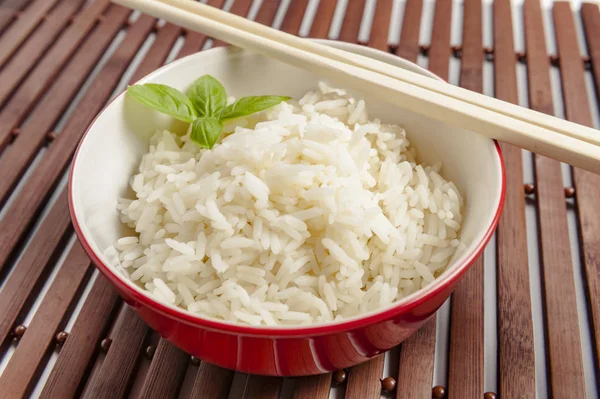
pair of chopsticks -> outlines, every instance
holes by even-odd
[[[147,14],[250,50],[308,70],[369,94],[376,95],[395,105],[480,134],[595,172],[600,174],[600,131],[531,110],[442,82],[373,59],[330,47],[280,31],[192,0],[112,0],[116,3],[139,10]]]

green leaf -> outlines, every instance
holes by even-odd
[[[191,102],[188,97],[178,90],[168,86],[160,84],[146,84],[142,85],[134,85],[127,88],[127,94],[149,107],[183,121],[190,123],[198,116]]]
[[[212,149],[220,135],[223,128],[223,125],[221,121],[215,117],[210,116],[206,117],[200,117],[193,121],[191,136],[192,141],[204,148]]]
[[[196,110],[200,116],[218,116],[227,104],[227,97],[226,90],[218,80],[209,75],[204,75],[192,83],[192,84],[187,93]]]
[[[250,115],[254,113],[262,111],[290,99],[290,97],[280,96],[250,96],[248,97],[244,97],[236,101],[224,109],[221,115],[221,120],[226,120],[238,118],[244,116]]]

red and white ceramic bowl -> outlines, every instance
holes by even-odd
[[[105,277],[109,279],[128,304],[160,335],[188,353],[220,366],[254,374],[292,376],[322,373],[355,365],[399,344],[418,329],[447,299],[461,277],[480,254],[492,236],[499,219],[504,199],[505,179],[502,157],[497,143],[480,135],[445,124],[425,115],[421,115],[386,104],[385,99],[366,96],[370,117],[377,117],[386,122],[400,124],[405,128],[422,161],[433,163],[442,160],[444,177],[456,183],[466,199],[461,237],[467,248],[455,255],[447,269],[434,283],[386,308],[341,321],[303,327],[256,327],[209,319],[157,301],[111,266],[103,251],[122,235],[123,228],[118,217],[117,198],[127,192],[129,179],[135,171],[143,154],[147,151],[147,139],[157,128],[170,128],[174,122],[169,118],[151,111],[121,94],[102,111],[88,129],[77,150],[70,175],[69,194],[71,214],[77,235],[88,254]],[[223,83],[230,94],[236,97],[266,93],[276,93],[298,97],[315,87],[320,78],[311,73],[257,54],[233,48],[217,48],[189,56],[158,69],[140,81],[166,84],[184,90],[193,80],[204,74],[211,74]],[[357,45],[324,41],[328,45],[359,53],[437,79],[433,74],[401,58]]]

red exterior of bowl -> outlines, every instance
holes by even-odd
[[[84,237],[73,211],[71,180],[69,184],[69,198],[71,214],[75,231],[83,247],[104,276],[110,280],[119,293],[150,327],[179,348],[201,359],[222,367],[254,374],[282,376],[293,376],[317,374],[352,366],[367,360],[399,344],[415,332],[431,317],[450,295],[461,277],[481,254],[493,234],[498,223],[504,202],[505,186],[505,174],[500,147],[495,143],[501,161],[502,177],[501,198],[493,220],[480,243],[463,264],[454,267],[442,275],[433,283],[392,307],[378,312],[332,324],[284,328],[257,327],[225,323],[193,315],[160,303],[126,284],[114,270],[100,260]]]

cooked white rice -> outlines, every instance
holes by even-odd
[[[368,120],[364,101],[352,98],[344,91],[319,84],[319,90],[307,93],[299,102],[284,103],[225,128],[234,131],[211,150],[200,149],[186,137],[180,137],[167,131],[156,132],[131,184],[136,199],[119,199],[121,221],[134,229],[137,234],[119,239],[111,250],[120,267],[136,282],[159,300],[208,317],[255,325],[283,325],[319,323],[348,317],[387,306],[432,282],[446,267],[458,246],[463,201],[457,188],[440,175],[440,165],[428,166],[416,163],[416,154],[401,127]]]

